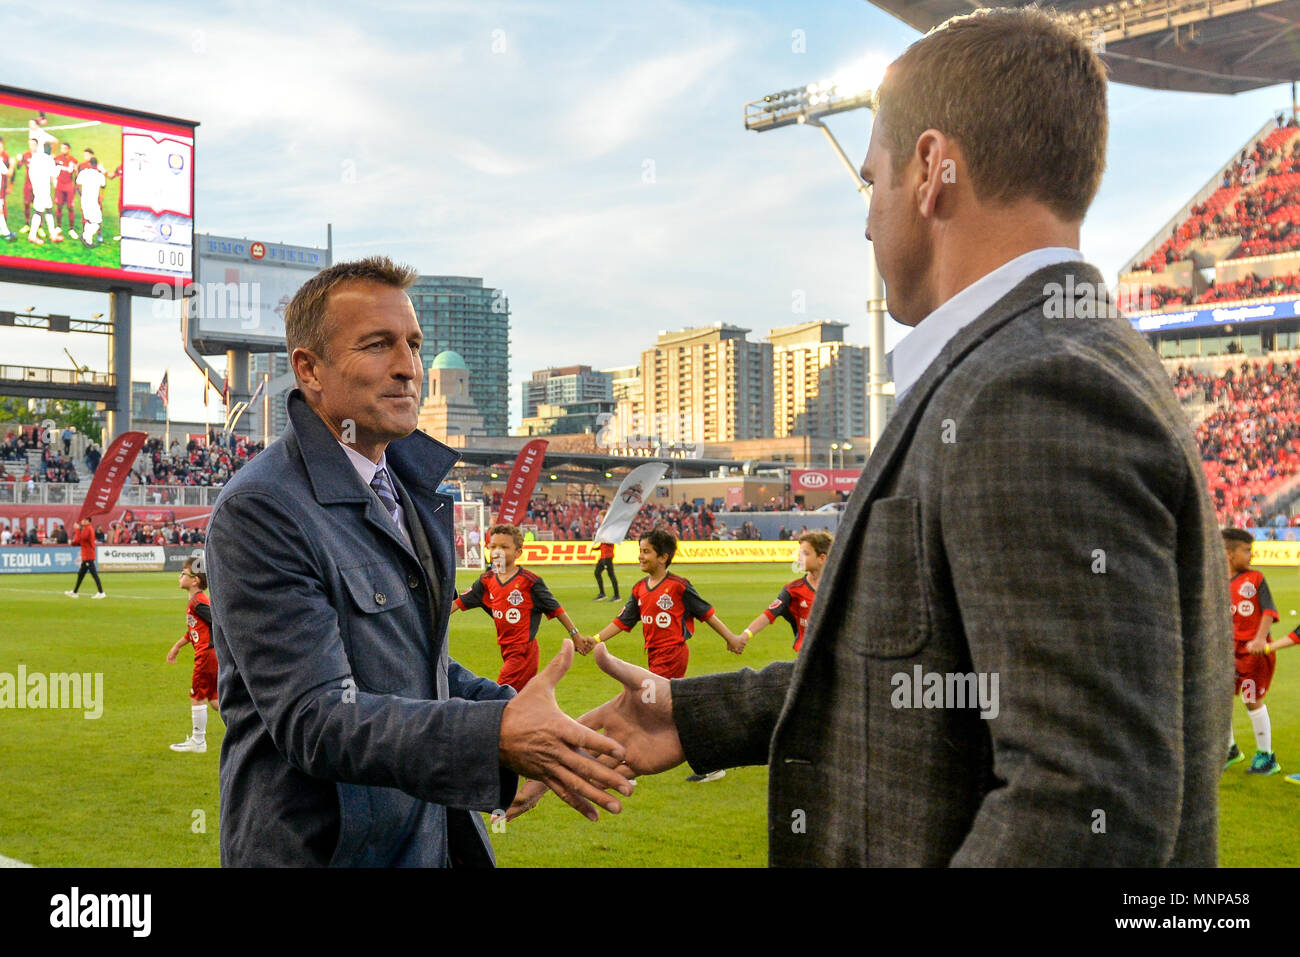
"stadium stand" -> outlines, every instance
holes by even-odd
[[[1294,359],[1245,360],[1232,357],[1195,364],[1166,362],[1175,391],[1194,424],[1209,488],[1221,524],[1242,527],[1300,525],[1300,514],[1289,517],[1277,502],[1300,485],[1300,372]]]
[[[1225,259],[1265,255],[1300,249],[1300,230],[1294,227],[1300,220],[1300,130],[1293,119],[1259,139],[1224,170],[1222,184],[1206,200],[1192,206],[1188,216],[1171,230],[1171,235],[1143,262],[1134,264],[1133,271],[1147,269],[1156,275],[1177,261],[1189,259],[1210,241],[1235,238],[1234,249]]]

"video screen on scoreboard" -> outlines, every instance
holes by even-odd
[[[194,126],[0,88],[0,266],[32,272],[32,282],[47,282],[59,276],[137,284],[173,281],[188,283],[193,277],[193,242]]]

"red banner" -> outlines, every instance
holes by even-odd
[[[542,469],[548,441],[544,439],[535,439],[526,444],[517,455],[507,482],[500,510],[495,521],[499,524],[519,524],[526,516],[527,506]]]
[[[131,469],[147,438],[147,433],[134,431],[120,434],[104,452],[99,465],[92,479],[89,490],[77,519],[78,523],[83,519],[108,512],[116,505]]]
[[[67,530],[74,527],[80,505],[0,505],[0,529],[7,528],[16,535],[35,528],[42,542],[46,542],[54,536],[56,526],[63,525]],[[205,529],[212,510],[210,506],[176,506],[171,508],[147,507],[119,507],[92,523],[97,527],[107,529],[114,522],[124,523],[132,531],[136,526],[148,524],[156,526],[172,522],[184,527]],[[111,544],[113,539],[110,531],[108,540]]]
[[[852,492],[861,473],[855,469],[791,469],[790,474],[791,489],[794,494],[812,491]]]

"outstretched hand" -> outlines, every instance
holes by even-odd
[[[624,745],[625,752],[620,770],[630,776],[664,771],[684,763],[685,756],[672,716],[670,681],[645,669],[617,658],[602,643],[595,649],[595,659],[600,669],[623,684],[623,690],[618,696],[579,718],[580,723],[592,729],[601,729]],[[611,763],[609,759],[602,759],[605,764]]]
[[[508,702],[502,716],[499,741],[500,762],[523,776],[540,782],[593,822],[600,817],[593,804],[618,814],[622,807],[618,799],[601,789],[615,789],[626,795],[632,794],[632,787],[623,776],[613,770],[625,757],[624,747],[614,738],[599,734],[568,717],[557,707],[554,689],[573,661],[574,649],[572,641],[565,639],[559,653],[517,696]]]

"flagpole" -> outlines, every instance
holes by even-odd
[[[263,447],[269,446],[269,425],[270,403],[269,386],[270,372],[264,373],[263,386],[264,390],[263,399]]]
[[[165,408],[165,418],[166,422],[165,427],[164,450],[165,455],[170,455],[170,394],[168,389],[167,397],[164,402]],[[169,370],[165,371],[165,379],[166,381]]]

